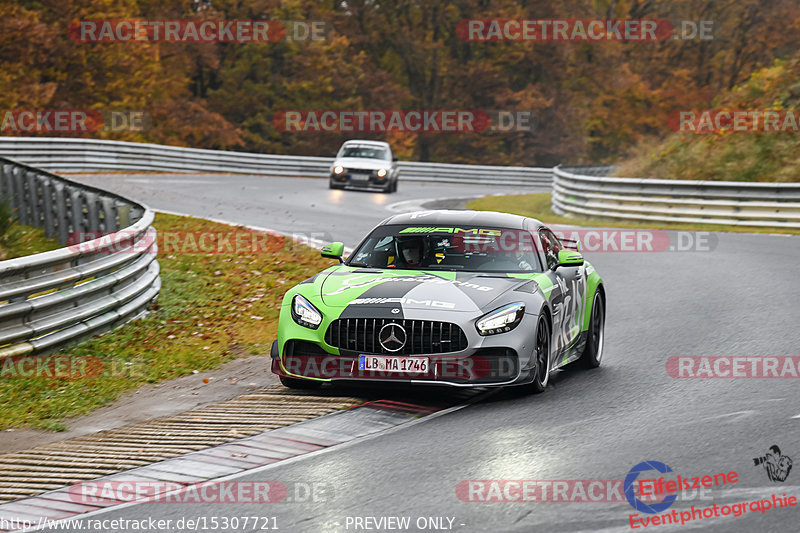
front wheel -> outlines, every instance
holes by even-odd
[[[284,386],[292,389],[301,390],[314,390],[318,389],[322,386],[322,382],[313,380],[309,380],[292,378],[280,376],[280,381]]]
[[[600,366],[603,352],[604,340],[605,308],[602,293],[597,289],[593,301],[587,340],[585,348],[580,360],[583,368],[595,368]]]
[[[536,367],[534,380],[529,386],[530,392],[536,394],[543,392],[545,389],[549,380],[550,366],[550,329],[547,320],[544,315],[540,315],[538,320],[535,339],[534,359]]]

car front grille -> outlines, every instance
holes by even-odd
[[[361,353],[403,355],[417,355],[456,352],[467,348],[468,341],[463,331],[458,325],[447,322],[421,320],[399,319],[352,318],[334,320],[326,330],[325,341],[328,345],[347,350],[351,350]],[[393,323],[402,326],[406,333],[406,344],[396,352],[387,350],[380,344],[379,335],[381,330],[385,325]]]

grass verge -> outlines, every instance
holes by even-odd
[[[608,219],[588,217],[571,217],[555,214],[551,209],[551,193],[538,193],[534,194],[499,196],[490,196],[477,199],[470,202],[466,205],[467,209],[505,212],[534,218],[549,224],[557,224],[581,226],[592,226],[645,229],[682,230],[723,232],[800,234],[800,230],[791,228],[760,228],[710,224],[672,223],[653,221],[630,222]]]
[[[82,415],[117,399],[124,391],[199,371],[211,370],[238,356],[267,354],[276,335],[279,308],[285,290],[332,264],[332,260],[320,258],[319,252],[278,236],[261,236],[259,251],[237,249],[236,253],[190,253],[195,247],[161,246],[158,258],[161,268],[162,289],[158,300],[147,316],[113,331],[61,351],[55,355],[98,362],[103,370],[76,379],[41,377],[16,377],[0,368],[0,429],[23,427],[63,430],[63,418]],[[159,214],[154,224],[160,234],[184,236],[205,234],[222,235],[249,233],[246,228],[237,228],[200,219]]]
[[[61,248],[57,240],[45,237],[44,230],[42,229],[25,226],[13,222],[0,235],[0,261],[34,254]]]

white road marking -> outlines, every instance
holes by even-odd
[[[393,203],[385,206],[387,210],[399,213],[407,213],[426,210],[422,205],[430,202],[434,202],[458,200],[472,200],[484,197],[485,196],[501,196],[507,193],[494,193],[495,194],[465,196],[461,197],[450,197],[428,198],[406,200]]]
[[[125,183],[154,184],[213,184],[219,182],[212,180],[195,180],[189,179],[185,180],[179,179],[156,179],[136,178],[124,180]]]

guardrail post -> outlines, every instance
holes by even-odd
[[[100,229],[100,222],[98,208],[98,194],[91,192],[86,192],[84,193],[86,209],[86,222],[88,231],[93,232],[98,232]]]
[[[68,188],[71,207],[72,208],[70,213],[71,219],[71,229],[74,234],[79,235],[87,229],[85,226],[85,216],[83,212],[83,197],[82,192],[74,187]]]
[[[103,229],[106,232],[115,232],[119,230],[117,219],[114,207],[114,202],[113,198],[103,197],[100,200],[102,208],[101,212]]]
[[[11,165],[4,164],[0,166],[0,199],[4,198],[11,203],[10,192],[10,179]]]
[[[131,206],[124,204],[116,204],[117,219],[117,223],[119,227],[126,227],[130,225],[131,211]]]
[[[33,172],[29,171],[25,173],[27,197],[27,204],[30,210],[29,215],[30,216],[28,224],[37,227],[41,227],[40,212],[40,189],[38,185],[38,176]]]
[[[46,237],[51,238],[55,237],[56,233],[54,223],[54,208],[55,208],[53,200],[53,182],[48,178],[43,176],[41,184],[43,199],[43,223]]]
[[[25,209],[23,184],[22,175],[22,169],[15,167],[12,174],[12,181],[13,185],[12,190],[12,206],[17,215],[18,220],[22,223],[25,224],[27,220],[27,210]]]
[[[56,227],[58,239],[61,245],[66,245],[68,240],[69,224],[66,202],[65,191],[65,185],[62,183],[55,183],[54,186],[55,191]]]

